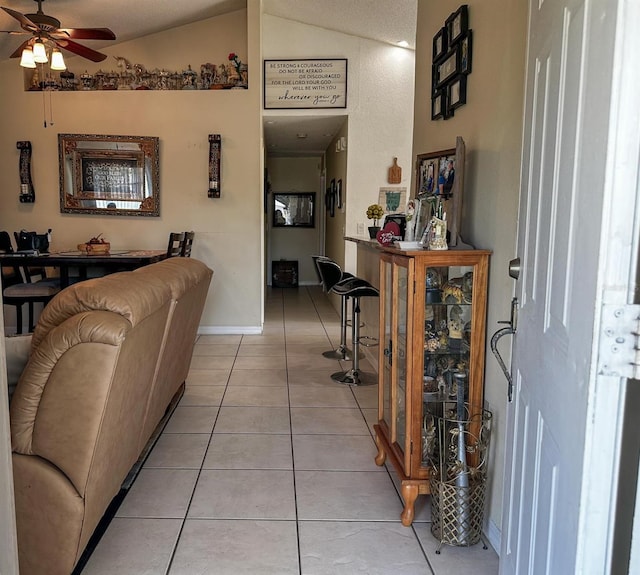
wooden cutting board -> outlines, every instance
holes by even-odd
[[[388,184],[397,184],[401,183],[402,175],[402,168],[398,166],[397,161],[397,157],[393,157],[393,165],[389,168],[388,173]]]

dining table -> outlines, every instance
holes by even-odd
[[[168,256],[166,250],[134,250],[112,250],[107,253],[95,253],[80,251],[54,251],[46,253],[32,251],[8,253],[0,253],[0,266],[50,267],[59,268],[60,288],[68,287],[72,281],[81,281],[88,278],[90,268],[96,270],[98,275],[104,275],[119,271],[128,271],[163,260]],[[78,270],[78,275],[71,276],[70,270]]]

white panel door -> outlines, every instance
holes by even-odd
[[[617,420],[622,378],[612,378],[609,410],[612,416],[594,433],[599,407],[597,363],[603,352],[597,349],[601,305],[606,291],[602,277],[612,255],[606,253],[612,211],[618,211],[631,229],[636,201],[633,189],[612,191],[608,188],[615,138],[612,132],[617,80],[622,76],[616,72],[616,17],[627,0],[530,0],[529,37],[518,238],[521,271],[516,290],[520,305],[513,355],[514,395],[507,412],[507,440],[500,565],[501,575],[605,573],[609,515],[614,506]],[[601,502],[590,509],[595,491],[591,473],[604,466]],[[620,260],[620,277],[629,278],[631,259]],[[608,203],[618,193],[627,205]],[[607,452],[593,454],[599,446],[611,446]]]

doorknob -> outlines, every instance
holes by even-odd
[[[518,281],[521,267],[521,262],[519,257],[512,259],[509,263],[509,276],[514,279]]]

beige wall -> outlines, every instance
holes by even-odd
[[[259,2],[249,2],[249,8],[104,49],[105,53],[153,68],[184,69],[190,64],[195,71],[205,62],[222,64],[233,50],[249,65],[249,90],[199,91],[168,91],[62,92],[52,94],[54,125],[43,129],[43,93],[22,91],[22,71],[16,60],[0,62],[0,105],[4,111],[0,121],[0,229],[17,230],[24,228],[41,231],[53,228],[52,249],[72,249],[76,244],[100,233],[111,242],[113,248],[165,249],[169,231],[196,230],[193,255],[214,268],[214,277],[201,325],[203,332],[260,330],[262,319],[263,250],[262,222],[261,57],[261,18]],[[161,218],[109,217],[59,214],[57,138],[57,133],[118,134],[160,137],[160,172]],[[36,204],[19,204],[17,140],[31,140],[33,148],[32,174],[36,193]],[[221,199],[208,199],[208,136],[211,132],[222,135]],[[117,69],[114,57],[96,65],[76,57],[66,59],[73,72]]]
[[[344,270],[345,262],[345,244],[344,240],[346,221],[346,208],[349,196],[349,183],[347,177],[347,170],[348,150],[338,150],[335,145],[343,138],[348,143],[349,137],[348,122],[345,122],[328,147],[326,153],[326,182],[325,187],[329,188],[332,180],[342,181],[342,208],[334,208],[334,217],[330,217],[329,211],[326,211],[325,255],[336,261]]]
[[[315,157],[272,157],[267,159],[267,167],[272,192],[268,199],[269,252],[270,256],[268,261],[269,277],[269,284],[272,277],[270,267],[272,261],[281,259],[298,261],[299,279],[299,285],[317,284],[317,277],[311,257],[320,251],[320,233],[324,209],[323,204],[323,195],[321,189],[321,157]],[[300,192],[315,193],[315,228],[274,228],[270,226],[273,219],[273,194],[284,192]]]
[[[508,319],[514,284],[507,274],[508,261],[515,256],[525,66],[527,2],[519,0],[472,0],[468,2],[470,26],[473,30],[473,68],[467,84],[467,104],[455,111],[455,116],[448,120],[430,121],[430,102],[432,39],[449,14],[459,7],[459,1],[442,0],[438,2],[419,1],[417,31],[414,155],[454,147],[456,136],[462,136],[466,144],[466,159],[462,238],[476,247],[493,250],[489,287],[488,337],[498,328],[496,321]],[[494,415],[491,460],[491,490],[488,503],[489,535],[494,544],[499,543],[503,486],[506,403],[506,382],[487,344],[485,397]],[[502,341],[500,348],[507,356],[510,343]]]

